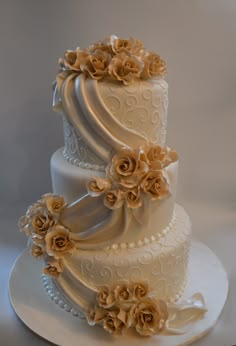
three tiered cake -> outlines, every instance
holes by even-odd
[[[64,58],[59,60],[60,71],[54,84],[54,109],[63,114],[65,146],[54,153],[51,160],[53,194],[47,194],[27,209],[26,215],[20,219],[20,226],[31,239],[31,252],[34,257],[41,257],[45,260],[44,274],[52,277],[53,284],[67,302],[87,318],[89,325],[100,324],[110,333],[119,334],[133,326],[140,335],[152,335],[164,331],[176,332],[175,323],[178,318],[178,311],[185,309],[177,302],[183,293],[188,275],[188,262],[191,232],[190,220],[183,208],[175,203],[178,166],[178,156],[176,151],[164,145],[167,125],[168,86],[163,77],[166,71],[165,62],[156,54],[145,49],[141,41],[133,39],[126,40],[112,36],[83,50],[66,51]],[[197,313],[206,311],[202,297],[198,294],[185,304],[194,316],[194,307],[198,304]]]

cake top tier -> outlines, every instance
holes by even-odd
[[[63,71],[71,72],[80,74],[82,73],[96,80],[106,79],[117,80],[122,82],[126,85],[138,79],[152,79],[162,77],[166,72],[166,65],[159,55],[144,48],[143,44],[140,40],[132,38],[128,39],[123,39],[119,38],[112,34],[111,36],[103,40],[99,41],[84,49],[78,48],[75,50],[67,50],[64,55],[64,58],[60,58],[59,61],[60,72]]]
[[[54,93],[53,102],[54,110],[63,114],[65,121],[65,142],[64,157],[71,163],[87,168],[95,167],[101,170],[110,160],[113,155],[123,146],[134,149],[144,145],[148,142],[163,146],[165,142],[167,122],[168,88],[166,81],[162,78],[166,70],[165,62],[156,54],[145,49],[141,41],[132,38],[128,40],[118,38],[113,35],[106,39],[98,42],[83,50],[78,48],[74,51],[66,51],[63,59],[59,59],[60,69],[54,84]]]

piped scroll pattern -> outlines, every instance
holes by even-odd
[[[65,144],[63,152],[63,157],[70,163],[81,168],[94,170],[101,171],[105,171],[105,163],[101,160],[91,151],[82,138],[79,134],[78,129],[76,132],[73,126],[69,124],[69,123],[64,116],[63,120],[64,136],[64,140]]]
[[[105,285],[109,286],[121,280],[129,282],[137,282],[141,280],[145,280],[149,283],[150,287],[156,296],[168,302],[173,302],[179,299],[185,286],[186,281],[188,260],[190,244],[190,223],[188,218],[181,207],[177,206],[177,212],[178,216],[171,229],[170,232],[156,242],[145,244],[141,247],[128,248],[111,248],[98,251],[84,251],[67,258],[65,260],[66,275],[70,277],[70,269],[76,268],[76,276],[88,287],[96,291],[98,287]],[[75,273],[73,273],[71,278],[72,281]]]
[[[158,80],[137,82],[127,86],[121,86],[115,83],[102,82],[98,82],[99,96],[113,116],[126,128],[134,132],[143,136],[148,141],[160,145],[164,145],[166,136],[168,97],[168,88],[165,80]],[[105,166],[104,162],[86,145],[86,141],[80,136],[78,128],[74,129],[64,117],[64,137],[65,145],[63,154],[65,159],[72,164],[84,168],[102,171]]]
[[[168,93],[167,88],[167,83],[163,80],[155,80],[151,81],[144,81],[119,88],[118,85],[110,83],[98,83],[100,94],[104,102],[107,107],[121,124],[137,133],[141,134],[146,140],[160,145],[164,145],[166,132],[167,120]]]

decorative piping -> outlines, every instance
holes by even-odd
[[[183,294],[187,284],[187,280],[186,277],[180,289],[178,294],[177,294],[172,298],[171,298],[166,302],[170,303],[174,303],[180,299]]]
[[[169,232],[173,227],[175,223],[176,217],[175,213],[174,211],[170,222],[169,225],[162,230],[157,232],[157,233],[152,235],[149,237],[145,237],[141,240],[135,241],[137,242],[121,243],[115,243],[110,246],[106,247],[105,250],[113,250],[130,248],[135,248],[144,246],[150,243],[154,243],[157,242]]]
[[[83,313],[82,313],[67,302],[63,295],[55,288],[55,286],[50,278],[43,274],[42,277],[43,285],[46,291],[46,292],[54,303],[58,305],[59,307],[67,312],[71,313],[74,317],[78,317],[84,319],[85,317]],[[187,280],[185,279],[182,286],[177,294],[172,298],[171,298],[165,302],[170,303],[174,303],[180,299],[183,294],[184,291],[187,283]]]
[[[87,162],[81,161],[77,158],[73,158],[69,155],[65,153],[65,148],[63,151],[63,156],[69,163],[81,168],[86,169],[94,170],[99,171],[105,171],[105,165],[101,165],[93,164]]]
[[[63,295],[57,290],[56,290],[55,286],[52,281],[49,277],[43,274],[42,277],[43,285],[46,291],[46,292],[54,303],[58,305],[61,309],[63,309],[68,312],[70,312],[73,316],[77,317],[84,318],[84,316],[81,312],[74,308],[69,304],[65,300]]]

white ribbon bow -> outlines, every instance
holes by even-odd
[[[202,318],[204,314],[207,310],[205,302],[203,297],[201,293],[197,293],[188,299],[176,304],[174,303],[169,303],[168,306],[169,317],[166,323],[166,327],[164,333],[165,334],[178,334],[180,335],[186,333],[191,327],[193,323]]]

